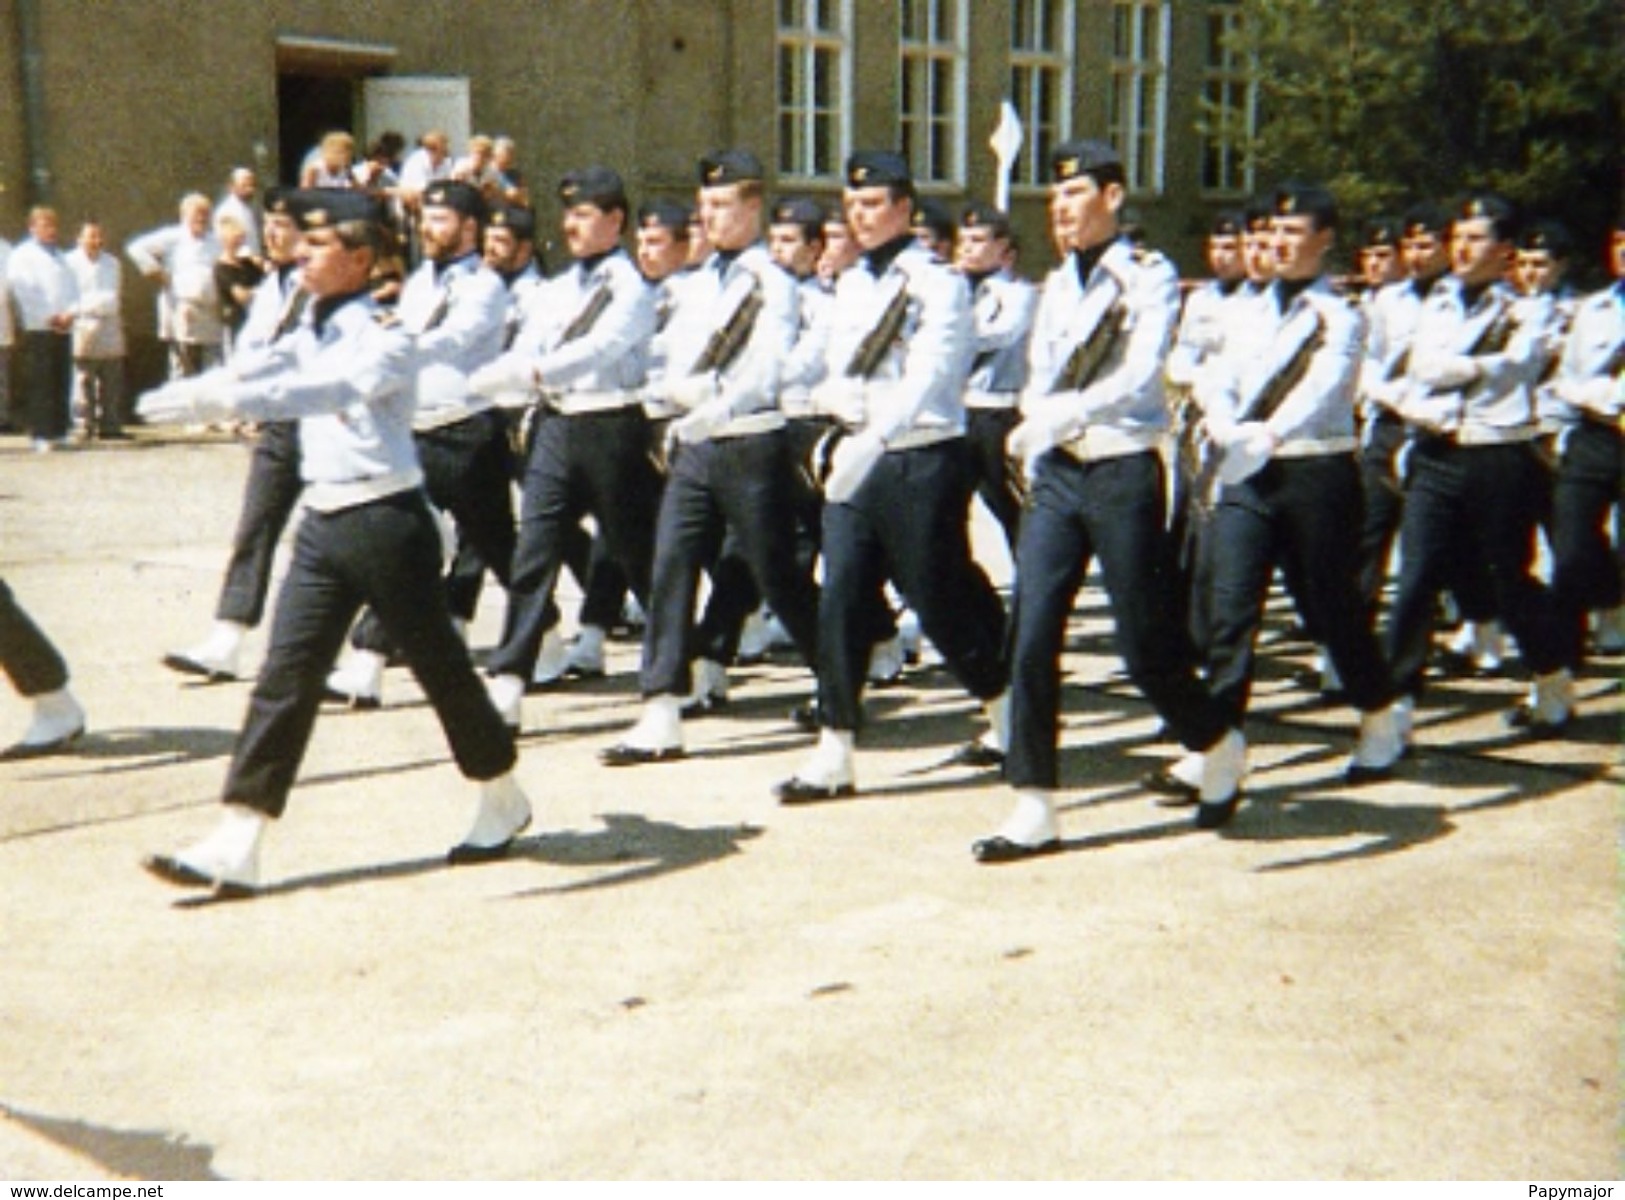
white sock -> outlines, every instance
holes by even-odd
[[[989,728],[980,739],[983,744],[1001,752],[1007,751],[1009,736],[1009,693],[1008,689],[984,703],[984,711],[989,723]]]
[[[625,744],[642,749],[659,750],[682,746],[681,698],[668,694],[661,694],[647,698],[640,718],[623,740]]]
[[[1030,846],[1042,844],[1059,836],[1050,792],[1031,788],[1016,789],[1014,806],[999,828],[997,835],[1019,845]]]

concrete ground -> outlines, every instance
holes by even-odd
[[[1192,830],[1187,811],[1157,807],[1135,781],[1172,752],[1117,670],[1099,590],[1082,596],[1065,665],[1065,853],[1017,866],[977,866],[967,848],[1002,819],[1008,799],[994,775],[945,765],[953,747],[981,730],[975,707],[939,670],[915,669],[902,686],[872,693],[856,801],[785,810],[769,794],[810,745],[784,718],[808,677],[789,661],[735,670],[729,715],[690,724],[686,762],[613,772],[594,757],[636,715],[635,645],[613,644],[610,678],[527,699],[519,772],[538,817],[510,861],[464,870],[441,865],[473,805],[422,695],[404,672],[389,672],[383,711],[323,716],[289,811],[268,840],[265,894],[246,902],[200,904],[139,870],[142,855],[179,846],[209,826],[249,685],[187,683],[157,661],[205,632],[237,510],[248,455],[226,439],[164,439],[145,432],[134,445],[32,456],[21,438],[0,438],[0,573],[66,651],[92,724],[74,755],[0,766],[0,1172],[6,1178],[1062,1179],[1066,1178],[1609,1179],[1620,1177],[1619,659],[1598,662],[1571,739],[1522,745],[1499,722],[1522,686],[1508,679],[1440,681],[1421,713],[1417,752],[1394,781],[1352,790],[1340,780],[1354,719],[1292,683],[1308,648],[1284,641],[1265,649],[1256,690],[1249,802],[1221,835]],[[472,642],[491,644],[502,598],[492,589]],[[0,728],[21,731],[27,710],[3,691]],[[980,524],[977,540],[1007,578],[996,539]]]

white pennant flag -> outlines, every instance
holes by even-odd
[[[988,142],[999,164],[995,203],[997,209],[1009,212],[1009,186],[1015,160],[1020,151],[1023,141],[1023,128],[1012,101],[1006,100],[1001,103],[1000,119]]]

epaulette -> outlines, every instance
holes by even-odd
[[[374,312],[373,317],[374,322],[384,328],[393,328],[401,324],[401,319],[393,309],[379,308]]]

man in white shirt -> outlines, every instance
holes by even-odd
[[[21,399],[36,452],[45,452],[64,442],[68,427],[71,386],[71,331],[76,316],[77,286],[57,247],[58,219],[54,209],[36,206],[28,216],[29,239],[17,247],[7,260],[6,279],[21,335],[19,371]]]
[[[205,196],[192,192],[180,202],[180,223],[148,232],[129,242],[125,251],[137,268],[161,289],[158,304],[158,329],[160,338],[170,344],[172,378],[195,376],[221,363],[222,322],[213,269],[222,252],[211,231],[211,204]]]
[[[231,173],[227,190],[215,208],[215,217],[232,216],[244,227],[245,239],[240,252],[243,256],[258,258],[262,252],[259,220],[255,205],[258,186],[256,174],[251,168],[237,167]]]
[[[121,439],[127,436],[123,431],[125,340],[120,305],[122,271],[116,256],[104,253],[104,230],[94,219],[83,222],[75,248],[65,259],[76,280],[79,296],[78,316],[73,329],[73,354],[79,401],[83,408],[83,430],[85,438]]]

